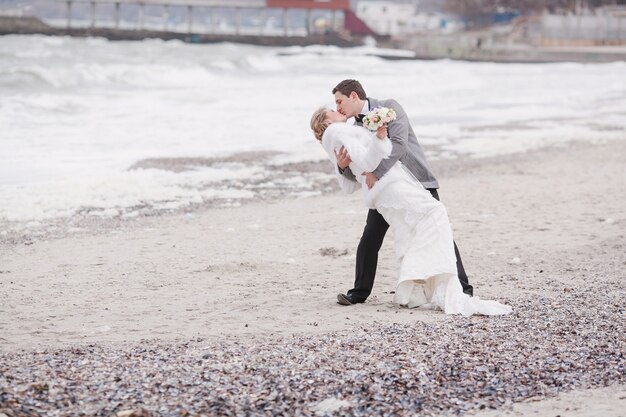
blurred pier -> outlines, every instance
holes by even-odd
[[[58,0],[58,6],[64,9],[64,19],[57,19],[52,23],[26,17],[0,17],[0,34],[15,33],[38,33],[54,35],[89,36],[99,36],[114,40],[135,40],[148,38],[179,39],[189,42],[209,42],[228,41],[267,45],[289,45],[332,44],[344,46],[361,44],[364,36],[376,34],[350,9],[350,0]]]

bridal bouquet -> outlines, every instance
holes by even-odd
[[[384,107],[379,107],[381,108],[376,108],[367,113],[363,118],[363,125],[370,130],[375,131],[380,127],[389,122],[396,120],[396,113],[393,109]]]

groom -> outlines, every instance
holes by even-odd
[[[435,199],[439,200],[437,189],[439,185],[418,142],[404,110],[395,100],[378,100],[367,96],[361,84],[356,80],[349,79],[340,82],[333,90],[337,111],[348,117],[354,117],[358,126],[362,126],[362,117],[373,108],[384,107],[393,108],[398,116],[388,127],[388,134],[392,144],[392,152],[388,159],[384,159],[374,171],[369,173],[352,173],[348,165],[352,162],[347,152],[343,147],[337,155],[338,167],[343,176],[352,181],[356,181],[355,175],[365,175],[367,185],[370,189],[399,159],[430,193]],[[372,291],[377,266],[378,254],[389,225],[378,211],[369,209],[366,225],[357,250],[355,282],[354,288],[343,294],[336,296],[340,305],[351,305],[364,302]],[[469,284],[456,243],[454,243],[458,276],[463,288],[463,292],[473,296],[473,287]]]

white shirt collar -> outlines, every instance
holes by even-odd
[[[369,112],[370,111],[369,104],[369,100],[365,99],[364,105],[361,111],[361,114],[365,114]]]

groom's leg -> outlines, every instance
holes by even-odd
[[[459,251],[457,246],[454,241],[454,247],[456,258],[457,268],[457,272],[459,280],[463,288],[463,292],[468,295],[473,296],[473,286],[469,282],[468,277],[465,271]]]
[[[372,291],[377,267],[378,254],[389,226],[383,217],[378,211],[370,209],[368,213],[367,222],[357,250],[356,259],[356,268],[354,288],[347,292],[355,301],[360,302],[365,301]]]
[[[463,292],[471,296],[473,295],[473,286],[469,282],[467,275],[465,271],[459,251],[457,245],[453,240],[454,245],[455,257],[456,255],[457,274],[460,282],[463,288]],[[437,189],[428,189],[432,196],[439,201],[440,201]]]

